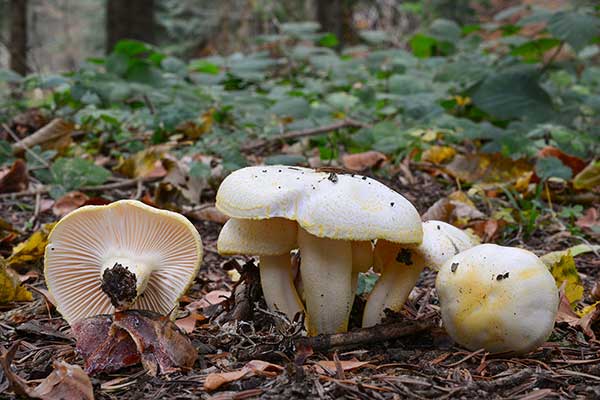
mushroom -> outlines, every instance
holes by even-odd
[[[192,283],[199,269],[203,253],[200,235],[194,226],[183,216],[173,212],[154,208],[134,200],[120,200],[104,206],[84,206],[68,214],[57,223],[50,234],[45,252],[45,276],[49,291],[55,298],[58,310],[69,324],[90,316],[111,313],[116,309],[132,308],[149,310],[162,314],[167,314],[175,309],[181,296]]]
[[[217,193],[216,206],[220,211],[234,219],[260,221],[255,227],[272,218],[282,218],[297,223],[296,243],[300,253],[301,261],[300,271],[306,305],[308,333],[312,335],[346,331],[350,309],[353,301],[353,269],[364,269],[363,263],[370,263],[364,249],[370,249],[364,244],[356,244],[382,238],[398,243],[419,244],[422,238],[421,222],[416,209],[401,195],[382,184],[370,178],[353,174],[341,174],[297,167],[279,166],[257,166],[244,168],[234,172],[223,181]],[[291,277],[287,258],[281,258],[279,267],[261,268],[261,275],[276,273],[282,276]],[[260,240],[279,241],[282,234],[278,228]],[[282,282],[279,278],[261,278],[261,282]],[[263,292],[270,293],[272,288],[263,286]],[[289,289],[295,290],[290,279]],[[298,297],[294,292],[293,299]]]
[[[363,315],[363,327],[369,327],[378,324],[385,316],[385,310],[400,311],[424,268],[429,267],[436,270],[448,259],[461,251],[468,249],[476,244],[475,239],[463,231],[445,222],[431,220],[423,223],[423,242],[417,247],[408,247],[385,240],[378,240],[374,251],[374,267],[381,270],[381,276],[375,285],[367,300]]]
[[[440,299],[442,319],[446,330],[455,341],[471,350],[483,348],[491,353],[504,352],[525,353],[535,349],[548,338],[552,331],[559,304],[559,296],[555,281],[543,262],[534,254],[526,250],[489,244],[483,244],[462,252],[446,262],[439,271],[436,282],[436,286]]]

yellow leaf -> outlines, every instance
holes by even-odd
[[[454,96],[454,100],[455,100],[458,106],[463,107],[469,104],[471,104],[471,99],[470,97],[466,97],[460,96],[456,95],[458,96]]]
[[[146,177],[161,177],[166,175],[166,171],[160,162],[161,159],[168,150],[168,146],[154,146],[141,151],[125,159],[120,160],[119,164],[114,169],[118,172],[130,178]]]
[[[499,154],[485,154],[473,154],[459,155],[455,156],[452,162],[445,166],[446,172],[458,179],[464,182],[473,183],[497,183],[506,184],[515,182],[526,173],[533,170],[533,166],[525,159],[512,160]]]
[[[584,189],[592,189],[600,185],[600,160],[592,162],[576,175],[573,180],[573,184],[574,188],[579,190]]]
[[[593,304],[585,307],[580,310],[575,310],[575,312],[578,316],[582,318],[592,312],[596,310],[596,306],[599,305],[600,305],[600,301],[598,301]]]
[[[550,268],[559,261],[561,257],[568,254],[570,251],[573,257],[590,252],[595,252],[600,251],[600,245],[579,244],[571,247],[565,250],[549,252],[541,257],[541,260],[545,263],[548,268]]]
[[[54,223],[44,225],[39,231],[34,233],[25,241],[20,243],[13,248],[11,256],[7,259],[7,266],[14,269],[25,268],[29,270],[35,264],[40,261],[44,253],[47,243],[49,234],[56,223]]]
[[[583,298],[584,288],[577,270],[573,256],[570,250],[567,253],[560,257],[560,259],[549,268],[559,288],[565,282],[565,294],[569,302],[573,305]]]
[[[423,152],[422,156],[422,160],[431,162],[435,164],[440,164],[447,160],[451,159],[456,155],[456,151],[453,147],[447,146],[442,146],[434,145],[428,149]]]
[[[16,301],[30,301],[33,299],[31,293],[21,285],[17,276],[10,270],[6,268],[6,264],[3,258],[0,257],[0,304],[4,304]]]

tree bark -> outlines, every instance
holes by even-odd
[[[110,53],[117,42],[123,39],[134,39],[153,44],[155,40],[154,0],[107,0],[106,11],[106,52]]]
[[[347,44],[355,43],[357,38],[353,23],[353,11],[355,0],[316,0],[316,14],[317,20],[321,26],[321,31],[326,32],[330,32],[336,35],[340,43],[338,47],[340,48]]]
[[[9,47],[10,59],[10,69],[11,69],[21,75],[26,75],[28,71],[27,60],[27,0],[11,0],[9,9],[10,11],[10,43]]]

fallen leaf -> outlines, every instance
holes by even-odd
[[[203,113],[197,121],[186,121],[181,123],[176,127],[176,131],[183,133],[187,138],[192,139],[198,139],[202,135],[210,131],[212,127],[214,121],[213,117],[215,110],[214,108],[210,108],[210,109]]]
[[[66,193],[63,197],[57,199],[52,208],[54,215],[61,217],[66,215],[72,211],[84,205],[90,198],[84,193],[77,191]]]
[[[600,251],[600,245],[579,244],[563,250],[550,252],[540,257],[549,269],[555,264],[559,262],[561,258],[566,255],[570,252],[573,257],[590,252],[596,252]]]
[[[193,311],[200,310],[207,307],[221,303],[228,299],[231,295],[231,291],[221,290],[213,290],[205,295],[199,300],[194,301],[186,306],[186,309]]]
[[[45,248],[47,244],[49,234],[56,223],[44,224],[41,229],[32,234],[26,241],[20,243],[13,248],[11,256],[7,260],[7,266],[14,269],[19,272],[25,271],[30,269],[40,262],[44,254]]]
[[[347,154],[342,157],[342,162],[344,167],[350,170],[359,171],[363,171],[370,168],[380,168],[387,160],[386,155],[380,152],[374,151],[367,151],[367,152],[352,154]]]
[[[572,174],[575,175],[582,171],[586,166],[585,161],[577,157],[572,156],[567,154],[556,148],[551,146],[547,146],[538,151],[538,157],[542,158],[545,157],[554,157],[559,159],[564,165],[568,167],[572,170]]]
[[[39,385],[34,388],[30,387],[28,382],[13,372],[10,366],[20,342],[15,342],[7,352],[3,349],[1,360],[4,375],[9,382],[12,390],[18,395],[33,399],[50,400],[94,400],[93,388],[90,380],[88,376],[79,366],[69,364],[63,361],[57,360],[53,362],[54,369]]]
[[[486,220],[481,220],[475,221],[469,224],[469,226],[477,235],[484,242],[491,242],[495,240],[500,234],[505,226],[506,226],[506,222],[502,220],[490,219]]]
[[[175,323],[180,329],[189,334],[193,332],[198,321],[202,321],[207,318],[202,315],[192,311],[187,317],[182,318],[175,321]]]
[[[580,277],[577,270],[573,256],[570,249],[566,254],[562,255],[559,260],[550,267],[550,271],[554,278],[558,287],[564,285],[565,296],[569,301],[572,306],[583,298],[584,288]]]
[[[215,390],[225,384],[257,375],[270,376],[275,376],[283,371],[284,367],[260,360],[252,360],[240,369],[230,372],[210,373],[206,378],[203,386],[205,390],[210,391]]]
[[[421,158],[423,161],[427,161],[436,164],[441,164],[446,161],[452,159],[456,155],[456,151],[453,147],[447,146],[442,146],[434,145],[424,151]]]
[[[46,125],[42,127],[32,134],[26,137],[13,145],[13,152],[17,154],[22,154],[26,148],[32,148],[40,144],[44,150],[53,149],[59,151],[63,150],[68,147],[71,141],[71,135],[75,128],[74,124],[58,118],[56,118]]]
[[[564,285],[560,289],[559,293],[560,295],[560,299],[558,311],[556,317],[556,322],[563,322],[568,324],[573,327],[578,326],[580,318],[574,311],[568,299],[565,294]]]
[[[147,149],[141,151],[125,159],[121,160],[114,170],[130,178],[149,178],[154,177],[158,178],[166,176],[167,172],[163,166],[161,160],[170,147],[166,145],[161,145],[159,146],[153,146]]]
[[[91,374],[115,371],[123,367],[136,364],[140,361],[148,373],[153,376],[172,372],[178,370],[190,370],[197,357],[197,352],[189,340],[169,318],[152,312],[140,310],[128,310],[122,312],[118,312],[113,316],[97,316],[85,319],[74,324],[73,333],[77,341],[77,348],[84,359],[86,372]]]
[[[582,228],[588,228],[592,229],[595,227],[600,227],[600,213],[597,208],[592,207],[587,209],[581,217],[576,220],[575,225]]]
[[[596,339],[592,326],[596,321],[600,320],[600,301],[590,306],[586,307],[578,314],[574,312],[568,298],[565,293],[565,285],[563,284],[559,290],[560,296],[559,308],[556,317],[556,322],[559,323],[561,322],[566,323],[570,326],[575,328],[580,327],[585,334],[592,339]]]
[[[600,321],[600,301],[590,306],[586,307],[582,313],[580,324],[584,333],[593,339],[596,339],[596,336],[591,326],[598,321]]]
[[[513,160],[498,153],[493,154],[476,154],[456,155],[452,161],[444,167],[445,171],[452,176],[464,182],[473,183],[489,184],[494,183],[513,183],[526,174],[532,171],[533,167],[527,160],[523,159]]]
[[[176,160],[172,158],[166,157],[163,161],[164,166],[168,172],[164,181],[174,187],[189,201],[193,204],[200,204],[203,190],[209,187],[209,179],[212,173],[210,166],[203,163],[198,163],[203,167],[201,173],[194,174],[192,170],[193,164],[191,159]]]
[[[29,301],[33,300],[32,294],[24,287],[22,286],[18,275],[6,267],[6,262],[0,255],[0,304],[5,304],[17,301]]]
[[[485,219],[487,216],[478,210],[475,205],[463,191],[455,191],[446,197],[438,200],[422,215],[422,221],[433,220],[438,220],[454,224],[460,226],[465,226],[469,221],[477,219]]]
[[[220,224],[224,224],[231,218],[220,211],[214,206],[210,206],[208,207],[203,207],[202,209],[185,214],[191,218],[195,218],[193,219],[215,222]]]
[[[29,184],[29,176],[27,171],[27,167],[24,161],[20,159],[16,159],[10,168],[4,171],[0,171],[0,193],[11,193],[23,191],[27,189]]]
[[[322,360],[318,361],[316,365],[317,373],[324,374],[336,371],[337,367],[336,365],[336,361]],[[352,360],[339,360],[338,362],[341,367],[343,371],[348,371],[352,370],[357,369],[370,363],[365,361],[359,361],[354,359]]]
[[[574,177],[573,182],[573,187],[578,190],[587,189],[593,189],[600,186],[600,160],[592,162]]]

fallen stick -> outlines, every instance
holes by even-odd
[[[370,125],[362,122],[351,119],[346,119],[339,122],[328,125],[312,128],[287,132],[269,139],[247,144],[241,147],[241,151],[249,151],[283,141],[316,135],[349,127],[354,128],[363,128],[370,127]]]
[[[333,347],[375,343],[395,339],[424,331],[433,327],[432,322],[418,321],[402,321],[383,325],[379,325],[350,332],[327,335],[321,335],[313,337],[303,337],[296,340],[296,345],[305,346],[309,346],[314,350],[327,350]]]

